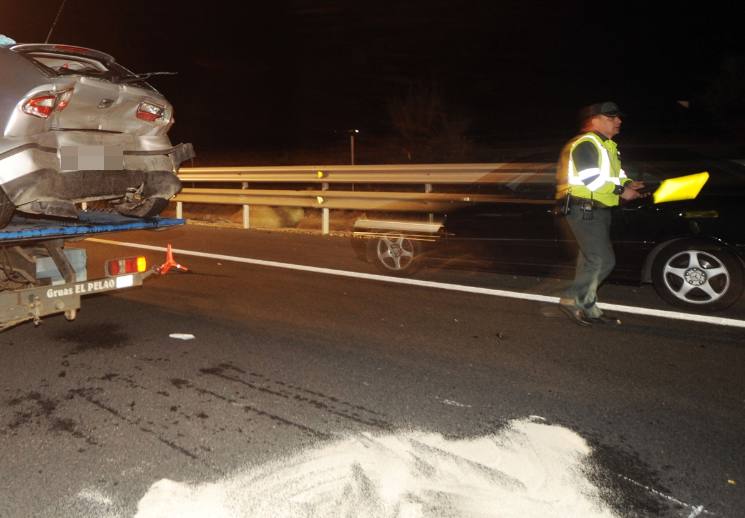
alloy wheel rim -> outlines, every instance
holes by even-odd
[[[377,254],[380,261],[386,268],[395,271],[399,271],[408,267],[414,259],[414,247],[410,240],[400,237],[384,237],[378,241],[377,250]]]
[[[666,287],[673,296],[684,302],[694,304],[710,304],[720,300],[729,289],[731,280],[729,271],[722,261],[710,253],[702,250],[685,250],[674,255],[667,260],[663,269],[663,279]]]

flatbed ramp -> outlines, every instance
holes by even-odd
[[[183,219],[167,218],[137,219],[110,213],[89,211],[81,213],[79,220],[69,220],[38,218],[15,216],[7,226],[0,230],[0,246],[13,243],[44,240],[61,239],[68,239],[96,234],[125,231],[155,229],[161,229],[185,224]]]

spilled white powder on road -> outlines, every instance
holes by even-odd
[[[437,399],[441,402],[446,405],[451,406],[462,408],[471,408],[471,405],[466,404],[458,402],[453,400],[447,399]]]
[[[153,484],[138,504],[137,518],[286,518],[291,517],[314,518],[438,518],[461,517],[539,518],[571,516],[575,518],[616,517],[600,499],[598,489],[586,478],[586,463],[591,450],[585,440],[567,428],[525,420],[515,420],[498,435],[451,441],[438,434],[412,433],[376,436],[365,434],[345,439],[247,470],[217,483],[191,484],[164,479]]]
[[[88,488],[84,488],[77,494],[78,498],[82,500],[86,500],[92,503],[105,506],[111,506],[113,503],[111,499],[106,495],[100,491],[96,489]]]

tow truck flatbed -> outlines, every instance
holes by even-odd
[[[38,325],[42,317],[62,312],[68,320],[74,320],[83,296],[140,286],[146,278],[155,273],[163,273],[156,269],[148,269],[144,258],[119,258],[107,261],[106,277],[91,279],[87,276],[86,255],[84,249],[65,250],[65,244],[70,241],[81,240],[97,234],[138,230],[161,230],[185,224],[185,220],[158,217],[149,219],[131,218],[108,212],[87,211],[82,213],[77,221],[16,215],[7,226],[0,230],[0,331],[29,320]]]
[[[0,246],[14,243],[59,239],[83,238],[93,234],[134,230],[159,229],[181,225],[185,223],[184,219],[169,218],[160,218],[142,219],[126,217],[115,213],[89,211],[81,213],[78,220],[69,220],[27,217],[16,215],[6,227],[0,230]]]

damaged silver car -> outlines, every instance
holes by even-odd
[[[105,200],[122,215],[140,218],[156,217],[181,188],[176,172],[182,162],[195,156],[191,144],[172,145],[167,134],[174,121],[172,105],[146,81],[152,76],[169,72],[136,74],[119,65],[112,56],[96,50],[74,46],[45,44],[18,44],[0,47],[0,112],[0,229],[7,224],[15,211],[46,216],[77,217],[82,203]]]

